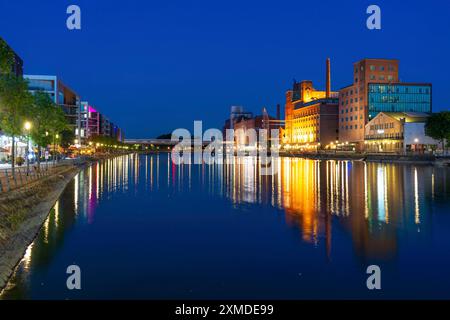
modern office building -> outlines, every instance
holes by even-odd
[[[80,96],[73,90],[62,82],[57,76],[49,75],[24,75],[24,77],[29,83],[29,90],[32,92],[39,91],[43,91],[47,93],[55,103],[61,107],[65,114],[69,124],[73,131],[77,140],[81,142],[85,135],[84,130],[81,124],[81,109]]]
[[[432,84],[398,83],[385,84],[379,83],[369,83],[368,88],[368,110],[369,120],[375,117],[380,112],[419,112],[430,113],[432,105]]]
[[[399,82],[399,61],[392,59],[364,59],[355,63],[353,67],[353,84],[343,88],[339,91],[339,141],[354,144],[358,150],[362,150],[364,146],[365,126],[368,122],[380,112],[431,112],[431,85],[427,84],[407,83]]]
[[[306,80],[299,82],[294,82],[292,90],[286,91],[285,120],[285,125],[284,134],[282,140],[285,148],[302,149],[318,149],[325,148],[336,141],[338,136],[338,92],[331,92],[331,78],[330,59],[326,60],[326,91],[321,91],[314,89],[312,81]]]
[[[411,112],[380,112],[370,121],[365,126],[365,151],[377,153],[382,152],[388,152],[404,154],[410,152],[417,152],[419,153],[430,152],[438,147],[439,142],[430,137],[425,134],[425,126],[427,119],[430,115],[429,113]]]
[[[107,136],[107,137],[111,136],[111,123],[109,119],[104,115],[100,113],[100,134],[103,136]]]
[[[100,134],[100,113],[93,107],[87,102],[82,102],[82,108],[86,108],[86,117],[87,119],[85,123],[86,127],[86,135],[87,139],[88,139],[95,136],[99,136]]]
[[[109,137],[113,138],[118,141],[123,141],[123,131],[116,125],[110,121],[107,117],[102,114],[95,108],[87,102],[81,102],[82,110],[86,110],[86,121],[84,122],[84,126],[86,134],[86,139],[88,139],[97,136],[102,136]]]

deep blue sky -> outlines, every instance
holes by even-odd
[[[332,64],[332,89],[336,90],[352,82],[352,63],[364,57],[399,59],[401,81],[433,82],[433,106],[435,110],[450,109],[450,1],[446,0],[306,1],[257,1],[135,0],[117,1],[95,0],[0,0],[0,34],[25,61],[25,74],[55,74],[124,129],[127,137],[152,137],[179,127],[193,128],[192,120],[204,120],[204,127],[221,127],[229,113],[230,105],[236,104],[258,113],[264,105],[274,114],[276,102],[284,105],[284,93],[291,85],[293,79],[311,79],[319,89],[324,87],[324,66],[326,57],[330,57]],[[370,31],[365,27],[366,9],[369,4],[378,4],[382,10],[382,31]],[[69,31],[66,27],[66,7],[71,4],[78,4],[82,11],[82,31]]]

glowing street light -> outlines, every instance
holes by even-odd
[[[26,121],[24,125],[24,129],[27,131],[28,131],[30,130],[32,126],[31,122],[27,121]]]
[[[32,126],[31,122],[27,121],[24,124],[24,128],[27,134],[26,154],[26,161],[27,173],[27,177],[29,174],[29,132]]]
[[[59,138],[59,134],[56,133],[54,136],[53,141],[53,154],[52,158],[53,160],[53,164],[56,165],[56,140],[60,139]]]

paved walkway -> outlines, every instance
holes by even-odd
[[[9,169],[11,168],[11,164],[5,163],[7,164],[3,163],[5,164],[0,164],[0,170],[5,169]],[[41,162],[41,166],[43,166],[45,167],[47,163],[49,167],[50,166],[54,163],[52,161],[49,161],[45,162]],[[16,165],[16,168],[26,167],[26,163],[24,163],[21,167]],[[31,164],[30,165],[30,170],[33,165],[37,165],[36,161],[35,163]]]

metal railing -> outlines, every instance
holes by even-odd
[[[14,174],[11,168],[5,169],[0,169],[0,192],[7,192],[19,188],[28,184],[32,182],[51,175],[58,171],[62,164],[52,165],[54,164],[41,164],[40,169],[34,166],[30,167],[28,174],[26,167],[19,166],[15,167]]]

